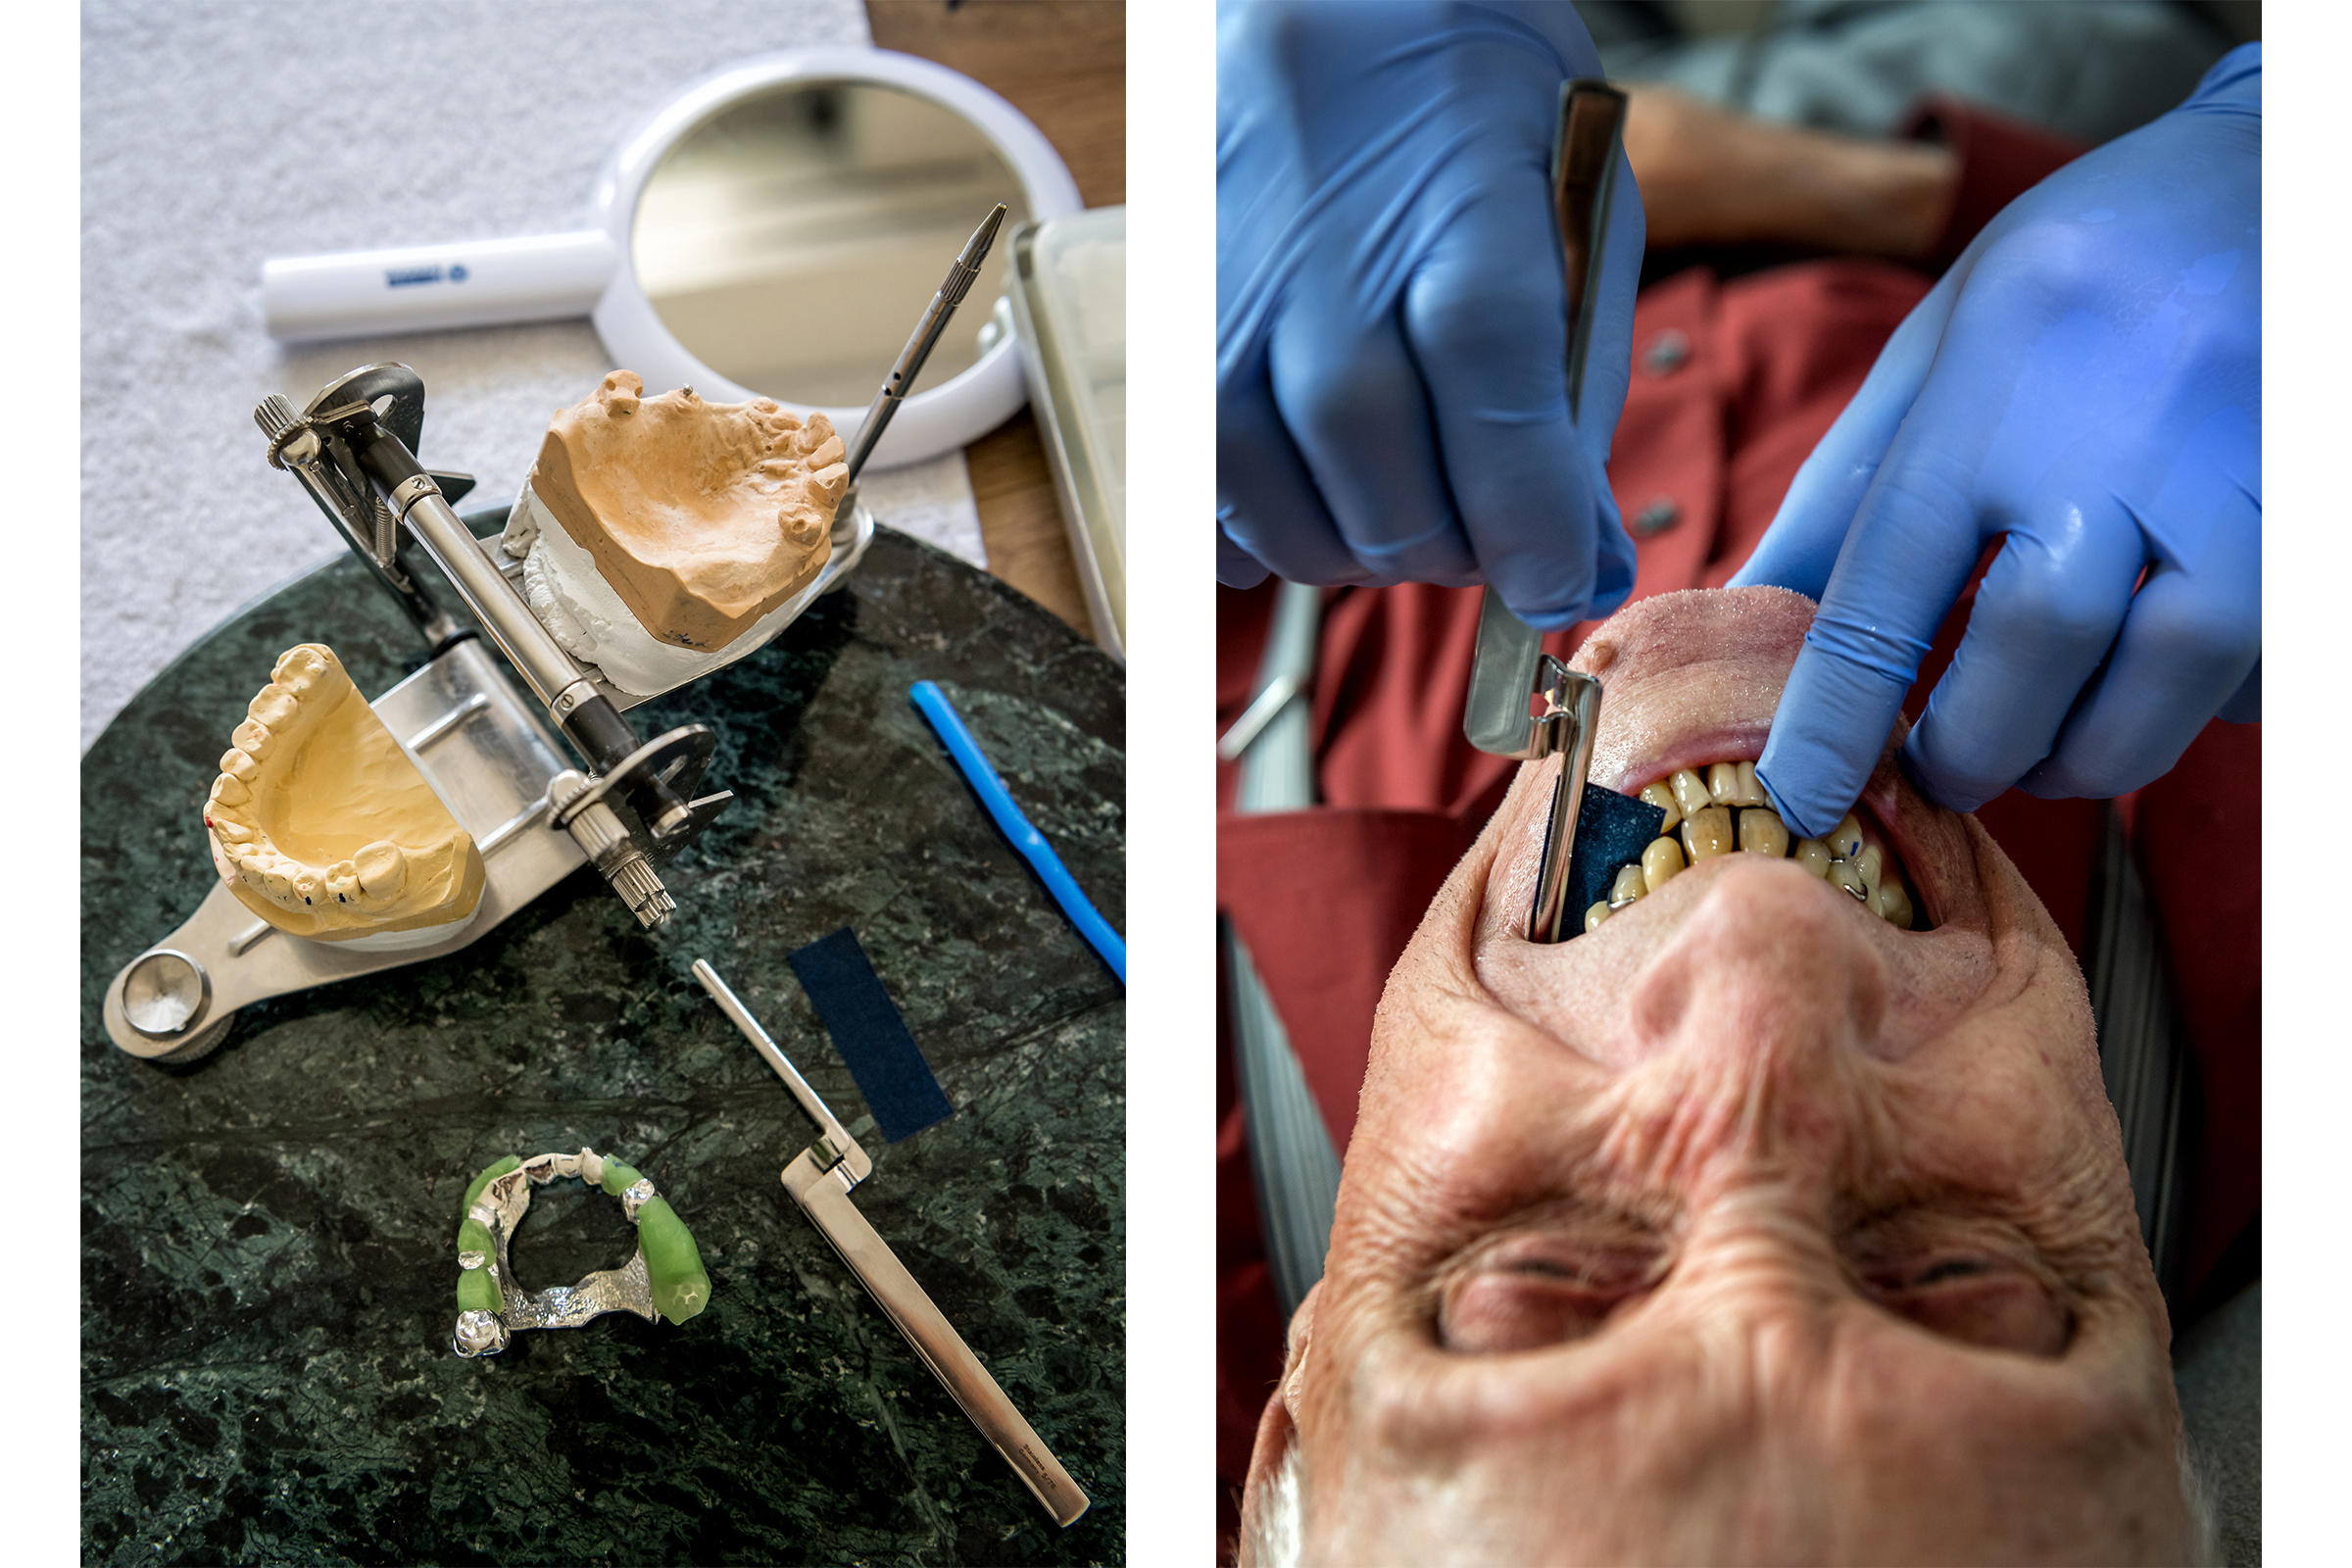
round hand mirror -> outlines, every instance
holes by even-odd
[[[690,385],[712,402],[763,397],[827,415],[848,443],[956,253],[998,200],[1010,208],[1003,229],[1080,209],[1069,172],[1035,126],[995,93],[937,64],[882,50],[824,47],[755,57],[689,85],[623,141],[596,181],[590,226],[568,233],[271,260],[263,269],[264,315],[272,337],[297,341],[590,316],[615,364],[639,371],[649,389]],[[875,467],[921,461],[962,447],[1016,412],[1025,395],[1014,343],[982,341],[1011,247],[1001,239],[872,457]]]

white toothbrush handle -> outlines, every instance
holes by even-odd
[[[588,317],[620,264],[611,237],[600,229],[566,233],[370,250],[265,261],[262,287],[267,331],[280,341],[299,341]]]

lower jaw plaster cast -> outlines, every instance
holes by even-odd
[[[430,945],[462,931],[479,907],[484,874],[480,854],[400,742],[390,734],[329,649],[306,643],[284,653],[234,733],[205,806],[205,820],[215,863],[234,897],[270,925],[295,936],[373,948]]]
[[[726,663],[805,608],[830,553],[830,527],[848,481],[843,445],[821,413],[802,419],[768,400],[714,406],[684,389],[645,398],[638,375],[616,369],[588,400],[557,413],[501,540],[506,555],[522,561],[525,597],[543,623],[582,662],[596,664],[612,684],[634,695],[655,695]]]

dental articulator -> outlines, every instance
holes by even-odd
[[[239,1008],[268,998],[443,956],[467,946],[584,863],[592,863],[646,930],[660,930],[677,906],[657,866],[690,843],[733,801],[730,791],[701,792],[715,737],[708,726],[688,723],[648,738],[628,718],[629,710],[762,647],[818,596],[841,586],[871,541],[876,520],[856,495],[859,470],[977,275],[1006,212],[1001,204],[977,227],[925,308],[846,455],[846,473],[814,580],[688,675],[616,684],[612,672],[577,656],[526,594],[524,554],[514,542],[519,518],[482,539],[454,507],[474,487],[471,475],[429,469],[418,460],[425,389],[416,371],[398,363],[365,366],[326,384],[300,409],[273,393],[255,412],[271,465],[294,477],[430,645],[429,662],[368,705],[480,855],[480,897],[469,918],[368,942],[305,940],[234,895],[232,866],[182,926],[126,964],[109,986],[103,1011],[111,1039],[127,1054],[153,1061],[189,1062],[219,1046]],[[461,604],[445,605],[420,570],[429,561]],[[526,701],[500,668],[501,659],[530,695]],[[513,514],[537,505],[530,484]],[[286,699],[275,684],[255,702]]]

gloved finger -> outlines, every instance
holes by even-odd
[[[1271,331],[1267,374],[1284,420],[1348,550],[1381,579],[1465,585],[1481,580],[1448,494],[1423,386],[1392,316],[1367,318],[1367,307],[1348,292],[1331,289],[1293,299]]]
[[[1224,586],[1240,589],[1250,588],[1265,580],[1269,574],[1263,565],[1232,540],[1226,532],[1221,514],[1218,521],[1216,544],[1216,580]]]
[[[2096,675],[2124,626],[2147,554],[2140,531],[2123,504],[2093,481],[2039,493],[2022,525],[2012,529],[1979,586],[1966,629],[1952,660],[1904,744],[1904,760],[1923,794],[1953,810],[1974,810],[2027,775],[2055,746],[2077,701]]]
[[[2212,717],[2219,715],[2255,677],[2261,655],[2259,514],[2242,527],[2215,527],[2193,570],[2167,563],[2151,571],[2132,601],[2113,655],[2067,723],[2049,758],[2021,781],[2021,788],[2045,797],[2113,797],[2140,787],[2168,771]]]
[[[1914,400],[1855,513],[1782,698],[1757,773],[1790,830],[1818,838],[1830,830],[1855,800],[1874,765],[1939,625],[1968,580],[1981,549],[1974,496],[1952,480],[1952,465],[1940,445],[1948,430],[1969,428],[1966,414],[1973,390],[1965,373],[1935,373]]]
[[[1292,581],[1320,585],[1363,582],[1371,575],[1348,551],[1280,417],[1264,374],[1245,374],[1220,387],[1216,422],[1218,521],[1224,537],[1267,569]]]
[[[1613,500],[1589,464],[1567,410],[1565,292],[1547,179],[1531,162],[1465,192],[1409,283],[1404,296],[1404,335],[1429,392],[1446,472],[1471,549],[1486,579],[1520,619],[1547,628],[1567,625],[1586,614],[1596,591],[1599,528],[1618,526]]]
[[[1762,584],[1782,586],[1820,601],[1864,498],[1906,416],[1934,368],[1957,291],[1956,278],[1950,274],[1910,313],[1883,348],[1861,387],[1801,466],[1764,536],[1729,584],[1736,587]]]

